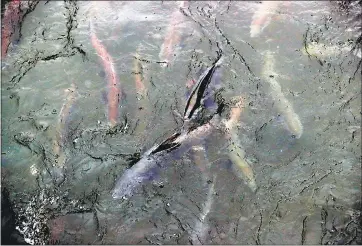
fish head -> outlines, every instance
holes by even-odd
[[[293,139],[298,139],[302,136],[303,132],[303,126],[300,120],[298,115],[294,113],[290,113],[286,114],[279,114],[276,118],[276,122],[277,124],[281,124],[285,130],[289,132],[289,134],[288,138]]]
[[[292,138],[294,138],[298,139],[302,136],[303,130],[303,126],[300,120],[298,115],[294,113],[295,114],[290,114],[286,116],[286,127],[288,131],[292,134]]]

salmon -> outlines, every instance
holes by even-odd
[[[193,146],[191,152],[193,159],[193,160],[198,167],[202,172],[203,173],[203,177],[210,176],[206,173],[208,173],[208,169],[210,165],[206,154],[206,150],[204,144],[196,146]],[[186,98],[190,98],[190,96],[194,87],[197,82],[195,79],[191,79],[186,82]],[[220,79],[221,79],[219,71],[217,68],[214,72],[210,81],[210,85],[207,86],[210,87],[214,87],[216,86],[212,84],[220,84]],[[215,103],[212,98],[204,98],[209,95],[209,89],[204,93],[204,97],[203,106],[206,108],[210,108],[210,104]],[[206,70],[206,69],[203,65],[200,70],[196,73],[200,77]],[[189,107],[192,108],[194,105],[197,94],[193,94],[195,95],[191,101],[190,99],[190,103]],[[212,101],[212,103],[209,102]]]
[[[53,149],[54,153],[57,158],[56,162],[58,167],[63,167],[65,164],[65,159],[64,146],[67,139],[67,135],[68,123],[71,112],[71,110],[74,105],[77,98],[76,86],[73,82],[70,87],[71,88],[66,89],[65,92],[65,101],[61,109],[59,114],[59,118],[56,127],[56,136],[53,142]]]
[[[11,0],[6,6],[2,20],[1,39],[1,58],[3,59],[6,57],[9,46],[14,40],[13,40],[17,31],[16,29],[19,24],[21,18],[21,14],[20,7],[21,1],[19,0]]]
[[[107,86],[108,92],[107,96],[108,110],[108,119],[111,127],[115,126],[118,122],[119,112],[119,104],[120,100],[125,98],[125,94],[123,94],[120,88],[119,81],[116,70],[114,65],[114,61],[112,57],[108,52],[106,48],[98,38],[96,35],[92,22],[90,21],[91,38],[91,42],[101,60],[108,81]]]
[[[238,123],[244,106],[244,101],[242,97],[237,97],[238,100],[235,106],[231,109],[230,116],[229,120],[224,123],[226,128],[225,136],[228,141],[228,145],[227,147],[228,151],[228,155],[233,164],[233,169],[235,173],[239,178],[243,179],[250,189],[254,192],[256,191],[257,187],[253,171],[251,167],[245,158],[245,153],[241,145],[236,132],[237,121]]]
[[[258,9],[257,9],[252,17],[252,21],[250,27],[250,37],[255,38],[253,37],[258,37],[262,32],[271,22],[272,18],[276,13],[281,3],[284,3],[281,1],[262,1],[262,3],[260,4]]]
[[[139,48],[137,48],[136,55],[134,61],[134,66],[133,70],[135,81],[135,85],[137,93],[138,106],[139,110],[139,115],[140,119],[138,121],[136,129],[135,128],[136,134],[141,133],[145,131],[147,125],[146,116],[145,114],[147,113],[149,105],[148,95],[147,94],[147,89],[143,81],[144,81],[143,73],[143,69],[142,65],[140,61]]]
[[[147,92],[147,90],[143,82],[143,78],[142,73],[143,75],[143,70],[142,65],[139,59],[140,59],[139,52],[139,48],[137,48],[136,56],[134,62],[134,70],[135,84],[137,92],[137,94],[138,94],[143,97],[146,96]]]
[[[166,32],[166,36],[165,36],[163,44],[161,45],[161,49],[159,55],[160,60],[166,62],[161,65],[165,66],[169,65],[172,61],[175,54],[175,50],[176,48],[179,44],[181,39],[181,35],[179,25],[180,22],[182,22],[184,17],[179,8],[178,8],[172,14],[170,23]],[[188,3],[187,1],[181,1],[179,5],[180,9],[181,8],[187,7]]]
[[[306,48],[302,51],[304,55],[311,55],[318,58],[319,59],[330,57],[335,57],[339,55],[350,53],[360,58],[362,57],[361,53],[361,49],[357,49],[357,48],[353,50],[349,45],[345,44],[340,46],[334,45],[327,45],[320,43],[312,42],[307,45]]]
[[[207,235],[209,227],[208,222],[206,219],[210,212],[214,201],[215,193],[214,185],[215,183],[215,174],[213,178],[213,179],[209,185],[207,193],[206,202],[203,204],[202,209],[200,214],[200,218],[197,218],[196,222],[195,227],[191,236],[192,243],[193,245],[198,244],[197,242],[201,243],[199,244],[204,244],[203,240],[205,239],[205,235]]]
[[[300,138],[303,132],[303,126],[300,120],[298,114],[294,110],[293,106],[285,96],[282,91],[281,87],[277,80],[278,74],[275,73],[275,58],[271,51],[266,51],[264,55],[264,65],[261,73],[263,78],[270,86],[270,93],[273,99],[277,109],[278,113],[285,118],[287,130],[294,135],[296,139]]]

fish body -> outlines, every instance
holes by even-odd
[[[152,179],[152,175],[159,168],[167,166],[172,161],[180,158],[194,146],[201,145],[205,138],[210,135],[214,128],[213,126],[219,124],[219,118],[215,115],[207,122],[202,125],[192,127],[187,123],[197,114],[198,110],[202,104],[207,88],[211,81],[216,68],[221,64],[222,58],[218,56],[218,58],[211,67],[206,70],[195,84],[186,104],[184,114],[184,124],[181,129],[168,138],[160,144],[156,145],[143,154],[142,158],[133,166],[129,169],[125,171],[123,175],[117,180],[115,187],[112,193],[112,197],[116,199],[132,195],[135,190],[145,181]],[[189,102],[193,99],[194,103]]]
[[[199,144],[205,138],[212,132],[213,128],[212,123],[210,122],[199,127],[189,132],[178,133],[173,135],[165,141],[159,145],[157,145],[147,151],[137,163],[129,169],[125,171],[123,175],[119,178],[112,193],[113,199],[118,199],[126,196],[131,196],[137,188],[141,186],[146,181],[152,180],[154,175],[158,169],[166,166],[172,161],[180,158],[195,145]]]
[[[119,79],[114,65],[114,61],[112,57],[108,52],[105,47],[101,42],[96,35],[92,22],[90,22],[91,38],[91,42],[102,62],[103,66],[108,82],[107,86],[108,92],[107,96],[108,108],[108,119],[111,126],[117,125],[119,114],[119,104],[120,100],[125,98],[125,96],[122,92],[119,87]]]
[[[207,173],[208,166],[209,162],[208,162],[206,154],[206,150],[204,144],[200,144],[202,145],[193,146],[191,150],[191,152],[192,158],[194,162],[202,172],[203,173]],[[186,100],[190,96],[192,88],[193,88],[197,81],[195,79],[191,79],[186,82],[186,91],[185,96]],[[206,70],[203,66],[198,72],[198,76],[199,76]],[[205,178],[205,174],[201,176]]]
[[[143,78],[142,73],[143,75],[143,70],[142,65],[139,59],[140,59],[139,53],[137,49],[135,60],[134,58],[134,74],[136,90],[138,94],[142,96],[146,96],[147,92],[146,88],[143,82]]]
[[[17,27],[19,24],[21,18],[21,14],[20,7],[21,1],[19,0],[11,0],[6,6],[6,8],[4,12],[2,20],[1,39],[1,58],[3,59],[6,57],[8,49],[10,44],[15,41],[16,38],[19,38],[20,33]]]
[[[134,67],[133,69],[134,73],[135,85],[137,93],[138,106],[139,110],[138,113],[140,118],[138,121],[136,129],[135,128],[136,133],[143,133],[145,130],[147,126],[146,115],[148,113],[149,105],[149,101],[147,95],[147,89],[144,83],[142,63],[141,65],[138,48],[136,54],[134,61]]]
[[[235,106],[231,109],[230,116],[229,120],[224,122],[226,130],[225,132],[225,136],[228,141],[228,145],[227,148],[229,157],[233,165],[232,165],[234,172],[239,178],[243,179],[250,189],[254,192],[256,191],[257,187],[252,168],[246,160],[245,157],[245,153],[241,145],[237,135],[236,128],[238,121],[239,123],[241,113],[244,106],[244,102],[242,97],[239,97],[237,102]]]
[[[240,178],[243,179],[250,189],[254,192],[256,191],[257,187],[253,171],[251,167],[245,158],[245,153],[242,147],[239,142],[241,141],[237,138],[237,134],[233,131],[232,130],[229,136],[230,141],[227,148],[228,150],[228,155],[233,164],[232,166],[235,174]]]
[[[186,90],[185,97],[187,101],[188,99],[189,98],[192,91],[195,85],[198,81],[195,79],[191,79],[187,81],[185,85],[186,85]],[[207,68],[206,69],[203,65],[198,71],[196,74],[197,77],[199,77],[205,72]]]
[[[277,82],[276,77],[274,65],[275,65],[275,58],[271,51],[267,51],[264,55],[264,65],[262,71],[262,75],[265,81],[269,83],[270,87],[270,93],[273,99],[277,109],[278,113],[282,115],[286,122],[286,126],[289,132],[291,132],[297,139],[300,138],[303,132],[303,126],[299,118],[298,114],[296,114],[291,103],[287,99],[284,95],[281,88],[280,84]]]
[[[351,47],[347,45],[342,46],[332,45],[328,45],[330,46],[320,43],[312,42],[307,45],[306,49],[302,49],[304,50],[302,51],[304,55],[311,55],[316,57],[320,59],[322,58],[333,57],[343,54],[347,54],[348,52],[352,52],[352,54],[360,58],[361,58],[361,49],[355,49],[353,52]]]
[[[166,66],[171,63],[176,52],[176,49],[178,45],[179,45],[181,40],[181,36],[179,24],[182,22],[184,17],[179,8],[181,8],[187,7],[187,1],[180,1],[179,3],[179,7],[178,9],[174,11],[171,17],[171,20],[166,32],[166,35],[163,42],[161,46],[161,49],[159,55],[160,60],[166,62],[161,65]]]
[[[214,175],[213,179],[209,185],[207,193],[206,202],[203,204],[202,209],[200,214],[200,218],[197,218],[193,234],[191,236],[192,243],[193,245],[198,244],[197,242],[201,243],[199,244],[204,244],[203,240],[208,231],[209,227],[206,218],[209,214],[212,207],[212,205],[214,201],[215,190],[214,186],[215,182],[215,177]]]
[[[216,105],[213,97],[212,99],[212,90],[219,86],[221,82],[221,73],[220,69],[216,69],[213,74],[211,79],[210,84],[204,94],[203,106],[208,109],[215,109]],[[193,146],[192,149],[192,156],[195,163],[203,173],[203,178],[207,172],[209,165],[208,159],[206,155],[205,142],[201,145]],[[196,80],[192,79],[186,82],[186,87],[186,95],[185,93],[186,98],[189,98],[191,94],[193,88],[197,82]],[[196,73],[200,77],[206,70],[206,68],[202,66],[200,70]],[[189,107],[192,108],[196,100],[195,99],[197,94],[195,94],[194,100],[190,101]]]
[[[277,10],[282,2],[283,1],[262,1],[258,8],[252,17],[252,21],[250,27],[250,37],[255,38],[253,37],[258,37],[262,32],[271,22],[272,18],[276,13]]]
[[[71,88],[66,89],[65,92],[65,101],[60,111],[58,121],[56,128],[56,136],[54,141],[53,148],[54,154],[58,157],[57,160],[57,166],[60,167],[64,166],[65,162],[65,154],[63,149],[67,139],[67,132],[71,110],[74,105],[77,98],[76,86],[73,82],[70,87]]]
[[[205,143],[202,143],[202,144],[194,146],[192,148],[190,152],[191,156],[192,156],[192,160],[202,173],[203,174],[202,177],[204,180],[205,183],[207,181],[207,177],[209,172],[209,168],[210,164],[208,160],[205,145]]]
[[[222,70],[217,66],[212,77],[210,85],[206,91],[204,98],[204,103],[203,101],[205,108],[206,108],[210,110],[216,110],[217,108],[217,104],[214,97],[217,90],[221,88],[222,72]]]
[[[213,79],[215,74],[218,75],[220,74],[217,71],[222,62],[223,58],[219,57],[214,63],[213,65],[204,71],[198,80],[194,85],[188,97],[185,108],[184,113],[184,120],[188,121],[194,119],[202,108],[201,105],[204,105],[205,101],[209,98],[209,86],[212,82],[216,82]],[[220,76],[217,78],[220,79]]]

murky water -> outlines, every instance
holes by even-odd
[[[260,2],[166,2],[81,2],[41,1],[21,6],[26,14],[21,23],[21,39],[16,45],[10,44],[6,57],[2,61],[2,186],[8,189],[18,217],[17,223],[28,243],[77,244],[280,244],[361,243],[360,207],[361,191],[361,60],[357,53],[361,46],[356,41],[361,34],[361,27],[357,17],[362,8],[355,3],[346,8],[332,2],[295,1],[270,4],[263,8]],[[221,52],[224,59],[220,67],[221,81],[215,92],[225,105],[221,114],[221,119],[229,119],[236,96],[243,96],[243,108],[234,131],[249,167],[242,167],[239,173],[230,167],[232,156],[221,126],[203,140],[204,148],[197,146],[176,160],[168,160],[167,168],[162,168],[157,178],[142,184],[129,199],[113,199],[111,194],[116,182],[128,168],[132,168],[147,150],[169,137],[184,124],[175,111],[183,114],[186,103],[186,83],[198,79],[200,66],[209,67]],[[245,177],[252,170],[256,187],[255,193]],[[111,107],[114,89],[119,94],[116,108]],[[117,86],[110,85],[113,78]]]

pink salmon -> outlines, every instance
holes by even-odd
[[[118,108],[120,99],[124,99],[125,94],[122,93],[121,89],[119,89],[119,81],[114,64],[113,58],[107,51],[105,47],[102,43],[98,38],[94,30],[92,22],[90,22],[91,38],[91,42],[102,62],[105,73],[108,80],[108,92],[107,96],[108,108],[108,119],[112,128],[116,123],[117,125],[119,113]]]

